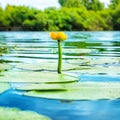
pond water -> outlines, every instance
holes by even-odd
[[[81,70],[74,69],[72,70],[67,70],[63,72],[65,73],[79,78],[79,82],[87,82],[91,81],[96,82],[120,82],[120,31],[116,32],[65,32],[68,36],[68,40],[67,40],[62,44],[63,48],[63,62],[74,65],[79,65],[81,68]],[[110,120],[111,118],[114,120],[119,120],[120,106],[120,99],[114,99],[110,100],[106,99],[96,100],[84,100],[68,101],[64,101],[52,99],[48,99],[33,97],[28,97],[21,94],[23,93],[14,89],[14,87],[21,85],[17,83],[11,83],[11,88],[0,95],[0,106],[11,107],[16,107],[22,110],[31,110],[41,114],[49,116],[53,120]],[[5,46],[9,46],[10,52],[1,56],[0,57],[0,61],[6,63],[10,63],[11,65],[15,65],[19,63],[39,63],[45,61],[53,62],[57,62],[57,45],[56,41],[49,39],[49,32],[0,32],[0,47]],[[24,69],[18,68],[14,68],[9,71],[15,72],[16,71],[33,71],[31,70]],[[48,71],[44,69],[38,72]],[[89,67],[89,70],[84,70],[84,69]]]

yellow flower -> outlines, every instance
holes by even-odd
[[[50,36],[53,40],[61,40],[62,41],[67,39],[67,35],[63,32],[57,32],[59,33],[52,32],[51,31]]]
[[[58,32],[56,37],[58,41],[59,40],[66,40],[67,39],[67,35],[66,34],[62,32]]]
[[[51,32],[50,35],[50,37],[54,40],[56,40],[56,33],[55,32]]]

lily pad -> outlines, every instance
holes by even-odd
[[[9,89],[10,87],[9,83],[0,83],[0,94]]]
[[[0,119],[3,120],[52,120],[46,116],[38,114],[34,112],[30,111],[22,111],[18,109],[14,108],[8,108],[0,107]]]
[[[94,53],[99,52],[95,49],[81,49],[73,48],[75,49],[69,48],[70,49],[63,48],[63,53],[67,54],[65,53],[69,54],[74,53],[76,54],[81,53],[87,53],[96,52]],[[57,48],[55,49],[54,47],[54,53],[58,53],[58,49]]]
[[[74,73],[78,74],[76,73],[81,74],[109,74],[112,75],[110,74],[115,75],[119,75],[120,73],[120,66],[93,66],[95,67],[91,66],[92,67],[89,66],[88,68],[84,66],[80,66],[81,69],[80,70],[76,70],[72,71],[74,70],[69,71]]]
[[[57,59],[58,57],[58,55],[56,54],[47,53],[41,54],[37,53],[33,54],[29,53],[30,54],[16,53],[12,53],[10,54],[6,54],[3,56],[8,57],[16,57],[29,58],[39,58],[52,59]],[[77,56],[69,56],[63,55],[64,60],[65,59],[67,59],[70,58],[68,59],[73,58],[77,58]]]
[[[29,84],[21,86],[15,89],[22,90],[28,90],[26,91],[33,90],[44,90],[42,91],[47,90],[66,90],[70,87],[74,88],[73,87],[75,88],[79,86],[75,85],[78,83],[75,82],[71,82],[73,83],[61,83],[57,84],[59,83],[49,84],[44,83],[40,84],[42,83],[38,84],[40,83],[36,84]]]
[[[55,91],[38,91],[40,90],[36,91],[33,91],[25,92],[24,95],[35,97],[39,97],[52,99],[69,100],[88,100],[105,99],[113,99],[120,98],[120,85],[119,81],[118,83],[103,83],[105,82],[101,83],[96,82],[92,83],[87,82],[85,83],[80,83],[73,85],[72,84],[67,86],[67,89],[69,90],[63,91],[59,91],[61,90]]]
[[[79,65],[103,65],[112,64],[110,65],[115,64],[119,64],[120,62],[120,58],[115,58],[101,57],[98,58],[96,57],[92,58],[84,58],[71,60],[67,60],[67,62],[72,64]]]
[[[1,77],[0,75],[0,82],[31,82],[44,83],[49,82],[47,83],[56,82],[69,82],[78,81],[78,78],[71,76],[63,74],[60,74],[48,72],[24,72],[26,71],[22,72],[17,72],[13,71],[15,72],[3,72]]]
[[[37,48],[31,47],[27,47],[19,48],[19,47],[15,49],[17,52],[23,52],[21,51],[26,52],[24,53],[31,51],[29,52],[35,51],[39,51],[44,53],[45,52],[51,52],[52,50],[52,48]]]
[[[6,54],[6,55],[4,55],[5,57],[23,57],[23,58],[46,58],[46,57],[48,58],[48,57],[51,58],[52,57],[52,58],[55,58],[57,56],[53,54],[53,55],[47,53],[47,54],[39,54],[39,53],[36,53],[36,54],[31,54],[30,52],[29,54],[24,54],[24,53],[11,53],[11,54]],[[51,55],[51,56],[50,55]],[[49,57],[50,56],[50,57]]]
[[[56,70],[57,68],[57,61],[50,61],[46,62],[34,63],[20,63],[16,65],[16,68],[26,69],[31,70]],[[71,70],[79,68],[79,66],[66,63],[63,63],[63,67],[62,70]]]
[[[11,69],[13,66],[9,64],[5,63],[0,63],[0,71],[3,71]]]

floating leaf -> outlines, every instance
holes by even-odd
[[[83,58],[71,60],[67,60],[67,62],[72,64],[79,65],[83,65],[81,64],[86,65],[103,65],[106,64],[104,65],[111,64],[119,64],[120,63],[120,59],[119,58],[115,58],[101,57],[97,57],[99,58],[95,57],[93,58]]]
[[[88,83],[79,83],[75,85],[71,85],[73,84],[67,86],[68,90],[64,91],[59,91],[61,90],[55,91],[31,91],[24,93],[25,95],[35,97],[39,97],[52,99],[69,100],[88,100],[105,99],[111,99],[120,98],[120,85],[119,81],[118,83],[100,83],[96,82],[92,83],[86,82]]]
[[[19,48],[19,47],[15,49],[18,51],[26,51],[24,52],[29,51],[37,51],[48,52],[52,50],[52,48],[42,48],[30,47],[23,47]]]
[[[88,67],[88,68],[85,66],[81,66],[80,68],[82,69],[78,70],[73,70],[75,71],[72,70],[71,72],[75,73],[78,74],[76,73],[81,74],[106,74],[119,75],[120,73],[120,66],[96,66]]]
[[[0,64],[2,63],[6,64],[4,63],[12,63],[14,61],[8,60],[0,59]]]
[[[57,68],[57,61],[49,61],[47,62],[33,63],[27,63],[29,64],[25,63],[21,63],[16,65],[17,68],[19,68],[31,70],[56,70]],[[79,66],[66,63],[63,63],[63,70],[70,70],[79,68]]]
[[[36,53],[36,54],[31,54],[30,52],[29,54],[24,54],[24,53],[22,53],[20,54],[20,53],[11,53],[11,54],[4,55],[5,57],[22,57],[22,58],[46,58],[47,57],[48,58],[50,56],[50,59],[51,57],[55,58],[56,57],[56,55],[52,55],[50,54],[48,55],[48,53],[47,54],[39,54],[39,53]],[[51,56],[50,55],[51,55]]]
[[[52,73],[48,72],[27,72],[23,71],[25,72],[3,72],[1,77],[0,75],[0,82],[39,82],[37,83],[41,82],[45,83],[43,82],[50,82],[48,83],[55,82],[67,82],[78,81],[78,78],[71,76],[63,74]]]
[[[0,55],[2,55],[4,53],[8,53],[9,50],[8,47],[4,46],[6,47],[4,47],[0,45]]]
[[[25,54],[21,53],[23,54],[17,53],[13,53],[4,55],[6,57],[14,57],[27,58],[38,58],[51,59],[57,59],[58,57],[58,55],[56,54],[47,53],[41,54],[37,53],[33,54],[29,53],[30,54]],[[63,55],[64,60],[65,59],[72,58],[78,58],[75,56],[69,56]]]
[[[0,71],[3,71],[11,69],[13,66],[11,65],[6,63],[2,63],[2,65],[0,62]]]
[[[71,54],[72,53],[78,54],[79,53],[87,53],[96,52],[94,53],[99,52],[95,49],[82,49],[72,48],[74,49],[70,48],[69,49],[63,48],[63,53]],[[54,48],[54,53],[57,53],[58,51],[58,49],[56,48]]]
[[[69,87],[75,88],[79,86],[75,85],[78,83],[75,82],[71,82],[73,83],[61,83],[57,84],[59,83],[49,84],[41,83],[43,84],[39,83],[41,84],[37,83],[39,84],[30,84],[24,85],[20,87],[16,88],[19,90],[65,90],[69,89]]]
[[[41,115],[31,111],[20,111],[19,109],[13,108],[8,108],[0,107],[0,119],[3,120],[52,120],[46,116]]]
[[[4,92],[5,91],[10,88],[10,85],[7,83],[0,83],[0,94]]]
[[[62,90],[67,90],[76,89],[80,89],[82,87],[90,87],[88,88],[93,87],[100,87],[101,85],[101,89],[103,86],[103,88],[105,87],[110,87],[108,88],[113,87],[120,87],[120,83],[118,83],[120,82],[116,83],[108,82],[110,83],[104,82],[98,82],[100,83],[96,82],[72,82],[70,83],[50,83],[52,84],[44,83],[36,83],[32,84],[30,83],[17,88],[19,90],[57,90],[55,89]],[[109,86],[108,85],[109,83]]]

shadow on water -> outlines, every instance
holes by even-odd
[[[63,58],[67,63],[72,64],[79,65],[81,68],[88,67],[92,70],[92,68],[99,67],[105,67],[105,70],[101,72],[87,71],[87,73],[80,73],[80,71],[74,71],[76,70],[69,71],[65,71],[69,74],[75,75],[81,79],[80,82],[94,81],[95,82],[120,82],[120,72],[117,70],[113,72],[106,71],[106,67],[120,67],[120,32],[67,32],[69,39],[63,43]],[[15,107],[19,108],[23,110],[31,110],[41,114],[46,115],[50,117],[54,120],[111,120],[111,119],[115,120],[119,120],[120,106],[120,99],[106,100],[93,100],[71,101],[62,101],[58,100],[30,97],[24,96],[22,93],[11,88],[10,90],[6,91],[0,95],[0,106],[11,107]],[[47,60],[57,60],[57,45],[55,41],[51,41],[47,32],[8,32],[0,32],[0,46],[5,46],[7,45],[10,49],[10,53],[0,56],[1,63],[10,63],[13,65],[17,63],[35,63]],[[15,69],[12,71],[19,71],[19,69]]]

